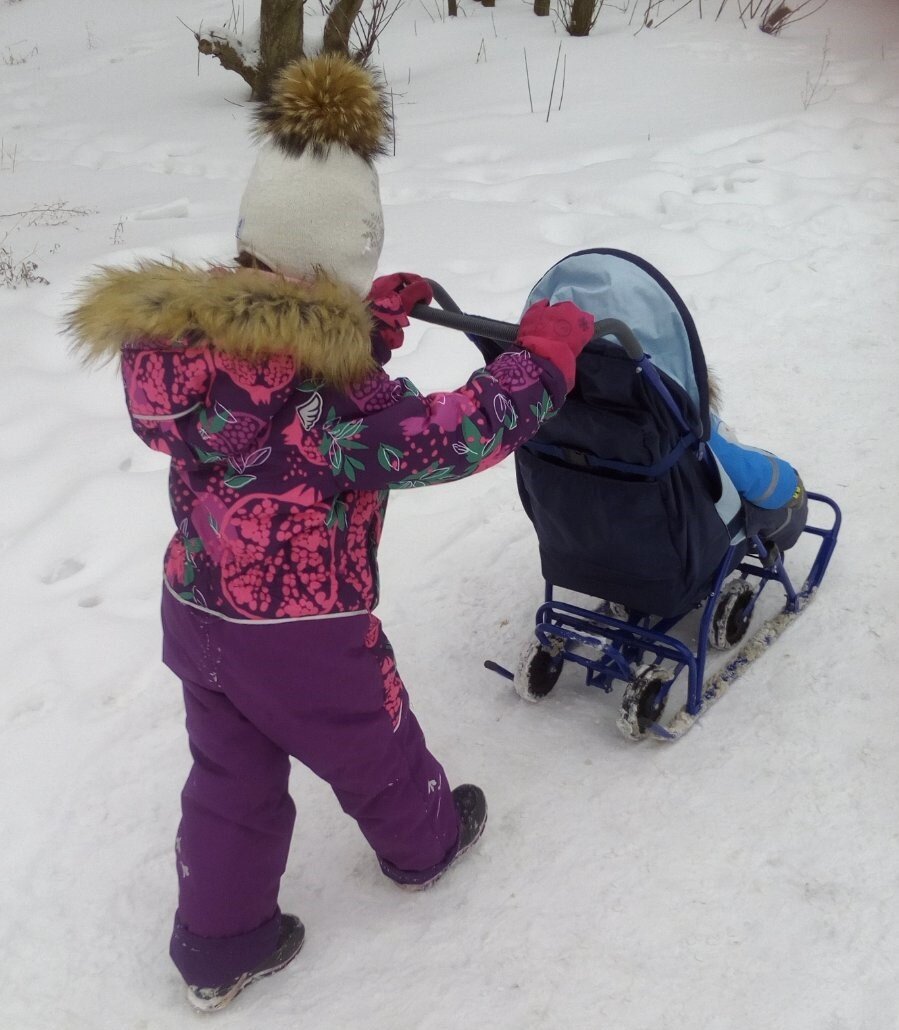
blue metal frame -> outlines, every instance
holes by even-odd
[[[784,590],[786,601],[782,611],[791,614],[800,612],[822,581],[835,546],[841,522],[840,509],[833,500],[824,495],[808,492],[809,500],[828,506],[833,512],[833,524],[828,528],[807,525],[803,532],[822,538],[804,585],[798,591],[793,585],[780,555],[767,567],[763,563],[770,556],[759,538],[753,538],[748,559],[758,559],[759,565],[738,557],[742,546],[732,545],[722,561],[710,594],[700,605],[704,606],[699,627],[696,652],[669,633],[689,614],[661,619],[634,613],[625,621],[608,614],[607,609],[591,610],[553,599],[553,584],[547,581],[544,603],[536,610],[535,633],[539,642],[552,652],[560,640],[566,642],[555,658],[559,663],[572,662],[586,669],[586,684],[610,693],[616,681],[628,682],[639,665],[673,662],[671,679],[663,688],[665,697],[685,669],[688,675],[687,714],[697,717],[704,705],[704,678],[710,626],[724,582],[735,572],[743,579],[758,578],[759,586],[747,610],[748,618],[767,584],[777,581]],[[515,678],[511,672],[491,662],[488,667],[510,679]],[[745,664],[747,658],[738,656],[731,665]],[[574,647],[589,649],[589,654],[578,653]],[[731,669],[726,667],[723,673],[727,679]]]

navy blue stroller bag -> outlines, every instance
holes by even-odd
[[[682,614],[708,593],[732,537],[721,512],[722,482],[717,466],[704,445],[709,435],[709,397],[707,369],[692,318],[671,284],[655,269],[635,256],[612,250],[594,250],[572,255],[552,268],[535,287],[527,302],[571,300],[597,317],[623,320],[633,331],[667,391],[666,397],[615,340],[592,341],[578,361],[576,384],[564,406],[516,456],[520,500],[536,530],[543,574],[553,584],[660,616]]]

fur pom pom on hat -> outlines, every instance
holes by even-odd
[[[383,241],[383,222],[377,176],[371,161],[385,150],[391,134],[385,92],[370,70],[336,54],[325,54],[291,63],[279,74],[270,100],[258,109],[256,119],[260,150],[242,199],[237,234],[237,246],[278,272],[291,277],[306,278],[323,273],[352,287],[361,296],[366,296],[375,273]]]
[[[343,146],[368,161],[385,152],[390,136],[390,125],[385,91],[369,69],[337,54],[323,54],[314,58],[294,62],[286,66],[277,78],[271,100],[259,108],[256,116],[258,134],[273,141],[291,156],[300,156],[307,148],[320,157],[333,143]]]

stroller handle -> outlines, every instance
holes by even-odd
[[[428,323],[458,330],[470,335],[484,337],[499,343],[514,344],[517,340],[519,325],[463,312],[452,298],[440,284],[429,280],[433,289],[435,301],[439,304],[439,308],[419,303],[411,311],[412,317]],[[595,324],[595,331],[590,343],[611,336],[616,338],[628,356],[635,361],[640,361],[644,356],[644,350],[630,327],[620,320],[610,318],[598,320]]]

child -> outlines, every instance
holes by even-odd
[[[387,876],[403,888],[428,887],[480,837],[487,816],[484,795],[473,784],[450,789],[443,768],[428,750],[377,617],[377,549],[389,490],[458,479],[496,464],[532,435],[563,402],[573,383],[575,358],[593,333],[593,318],[570,302],[535,305],[522,319],[518,343],[455,391],[422,396],[407,379],[391,379],[381,368],[401,341],[411,308],[432,298],[427,281],[405,273],[373,280],[384,230],[373,158],[383,152],[389,131],[384,92],[364,68],[329,54],[289,65],[257,119],[262,146],[242,201],[237,235],[240,269],[196,269],[177,263],[145,262],[135,269],[105,269],[87,281],[68,325],[88,357],[120,356],[132,427],[149,446],[171,457],[170,498],[177,530],[166,552],[162,609],[164,661],[183,682],[192,767],[184,789],[176,851],[180,890],[170,952],[196,1009],[220,1009],[253,980],[283,968],[303,945],[304,926],[278,909],[279,882],[286,864],[295,814],[287,787],[291,754],[330,784],[344,810],[356,819]]]
[[[759,536],[770,552],[770,559],[775,558],[794,545],[803,531],[807,518],[807,499],[803,484],[796,470],[783,459],[769,452],[747,446],[739,442],[730,428],[715,412],[711,412],[711,430],[709,445],[741,497],[747,537]]]

